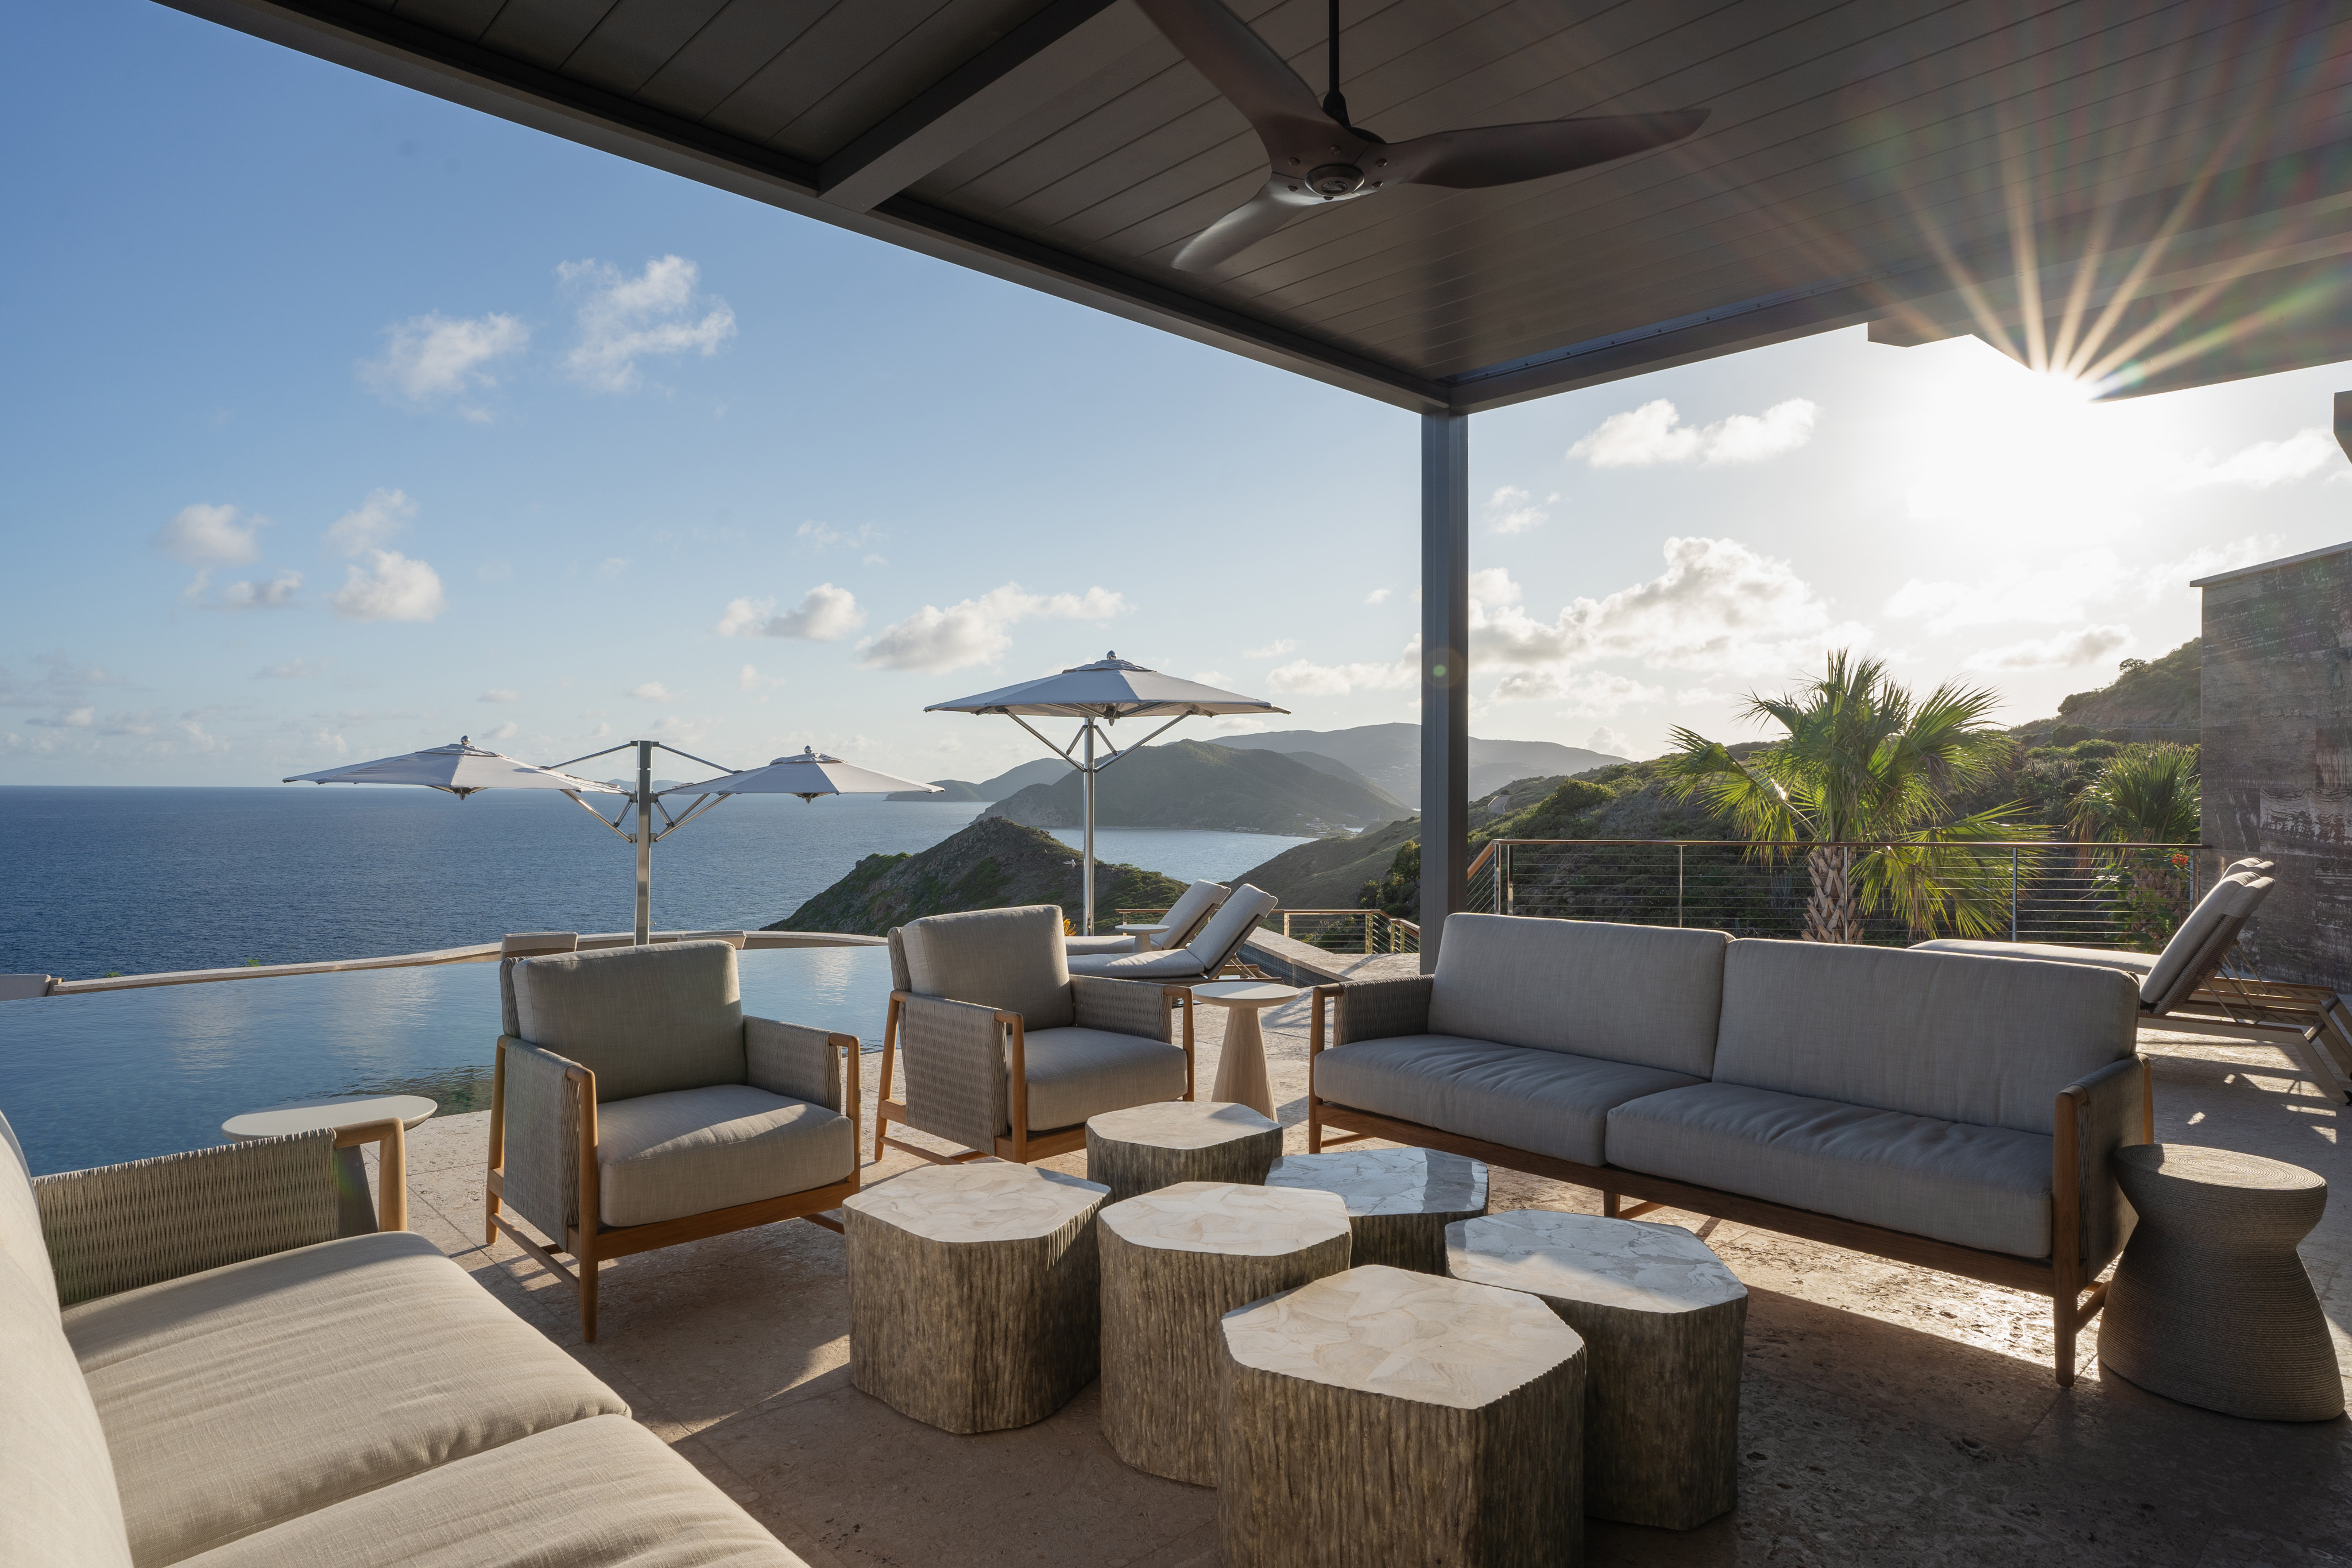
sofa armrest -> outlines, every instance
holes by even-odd
[[[1331,1046],[1426,1032],[1434,977],[1424,976],[1351,983],[1334,988],[1317,988],[1319,998],[1327,988],[1336,993],[1336,1012]]]
[[[322,1130],[33,1178],[33,1188],[62,1307],[226,1265],[333,1239],[338,1235],[339,1204],[334,1172],[335,1132]]]
[[[764,1091],[826,1107],[854,1117],[856,1108],[854,1095],[845,1100],[843,1092],[843,1050],[849,1051],[852,1079],[861,1045],[857,1037],[747,1015],[744,1021],[748,1083]]]
[[[901,992],[897,1050],[904,1073],[905,1122],[915,1129],[985,1152],[992,1152],[995,1139],[1009,1133],[1011,1110],[1006,1056],[1007,1027],[1019,1027],[1020,1017],[982,1005]]]
[[[1147,980],[1127,980],[1098,977],[1073,976],[1071,980],[1075,1026],[1171,1042],[1174,1031],[1171,991],[1183,997],[1189,1004],[1189,991]]]
[[[2122,1249],[2137,1220],[2113,1175],[2112,1157],[2117,1148],[2153,1141],[2150,1059],[2136,1053],[2085,1077],[2060,1092],[2056,1112],[2073,1120],[2078,1169],[2072,1174],[2083,1278],[2091,1279]],[[2054,1172],[2055,1182],[2065,1182],[2070,1173]]]
[[[583,1128],[583,1106],[593,1113],[593,1074],[577,1063],[517,1038],[499,1038],[498,1103],[492,1131],[491,1163],[499,1176],[498,1200],[524,1218],[560,1248],[567,1244],[567,1230],[582,1227],[581,1171],[593,1163],[593,1124]]]

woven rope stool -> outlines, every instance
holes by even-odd
[[[2282,1162],[2221,1149],[2162,1144],[2123,1147],[2113,1155],[2116,1180],[2139,1218],[2110,1284],[2100,1332],[2100,1361],[2137,1386],[2187,1404],[2254,1420],[2312,1421],[2330,1419],[2345,1411],[2341,1379],[2326,1322],[2295,1247],[2325,1212],[2325,1178]]]

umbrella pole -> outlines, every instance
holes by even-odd
[[[1088,718],[1085,731],[1085,766],[1083,771],[1084,805],[1082,879],[1083,915],[1082,935],[1092,936],[1095,915],[1095,829],[1096,809],[1095,728],[1093,720]]]
[[[636,743],[638,752],[636,860],[634,941],[638,946],[649,943],[653,795],[652,790],[652,753],[654,742],[641,741]]]

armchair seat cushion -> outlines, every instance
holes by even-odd
[[[1595,1166],[1604,1163],[1607,1116],[1620,1103],[1702,1082],[1686,1074],[1540,1048],[1520,1047],[1438,1034],[1416,1034],[1379,1039],[1322,1051],[1313,1061],[1316,1095],[1353,1108]]]
[[[846,1180],[855,1167],[855,1129],[848,1118],[825,1107],[741,1084],[719,1084],[604,1103],[597,1110],[600,1219],[606,1226],[622,1227],[654,1223],[800,1192]]]
[[[394,1232],[329,1241],[96,1300],[67,1310],[62,1322],[103,1424],[137,1568],[168,1563],[443,1465],[572,1422],[629,1412],[616,1395],[415,1233]]]
[[[1727,1083],[1708,1083],[1636,1099],[1610,1112],[1607,1138],[1612,1165],[1971,1248],[2039,1260],[2050,1256],[2053,1141],[2050,1135],[1911,1114]]]
[[[1092,1029],[1072,1027],[1024,1033],[1024,1051],[1027,1085],[1028,1131],[1042,1132],[1081,1124],[1096,1113],[1181,1098],[1185,1091],[1186,1058],[1181,1047],[1148,1038]]]

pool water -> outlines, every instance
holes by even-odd
[[[0,1104],[37,1175],[225,1144],[220,1123],[243,1112],[317,1095],[407,1092],[434,1097],[446,1114],[488,1108],[499,1013],[497,964],[471,964],[222,981],[0,1002]],[[739,956],[745,1012],[859,1036],[868,1051],[878,1051],[890,986],[887,949],[866,946],[748,952]]]

